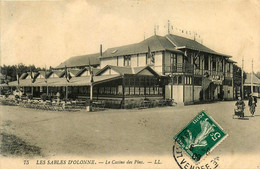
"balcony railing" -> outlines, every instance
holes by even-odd
[[[169,65],[168,67],[168,65],[164,67],[165,69],[165,73],[192,73],[193,71],[193,66],[190,64],[184,64],[186,65],[182,64],[179,64],[175,65],[171,65],[173,66]]]
[[[209,70],[198,69],[196,68],[194,69],[192,64],[187,64],[187,62],[184,66],[184,64],[180,64],[169,66],[171,65],[164,66],[165,73],[193,73],[193,69],[194,71],[194,75],[205,75],[206,72],[209,76],[217,76],[224,77],[225,74],[225,77],[229,77],[231,78],[233,77],[232,73],[228,72],[225,73],[221,71]]]

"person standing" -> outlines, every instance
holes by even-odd
[[[251,92],[248,102],[249,110],[252,116],[254,116],[256,104],[257,102],[256,96],[255,98]]]
[[[58,91],[56,95],[57,99],[57,104],[61,103],[60,102],[60,93]]]

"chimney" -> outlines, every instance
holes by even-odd
[[[102,52],[103,54],[102,49],[102,44],[100,44],[100,55],[102,58]]]

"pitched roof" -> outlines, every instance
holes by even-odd
[[[33,84],[30,79],[26,79],[18,81],[20,82],[19,86],[57,86],[89,86],[90,84],[90,76],[86,76],[88,77],[73,77],[68,83],[67,80],[64,78],[49,78],[46,83],[44,79],[37,79]],[[92,83],[96,84],[101,83],[108,81],[114,80],[122,77],[120,76],[122,75],[108,75],[104,76],[94,76],[93,78],[94,82]],[[4,84],[0,84],[0,86],[18,86],[18,82],[16,81],[12,81],[14,82],[10,82],[8,85]]]
[[[78,76],[78,74],[82,72],[82,69],[70,69],[69,72],[70,73],[74,75],[74,76]]]
[[[227,61],[228,62],[233,63],[237,63],[237,62],[233,60],[228,58]]]
[[[35,77],[38,77],[38,75],[43,75],[41,76],[45,77],[45,71],[39,71],[37,76]],[[46,73],[47,79],[52,73],[52,71],[46,71]]]
[[[204,52],[213,54],[218,55],[226,56],[228,57],[232,57],[224,54],[222,54],[217,52],[209,48],[198,42],[194,40],[179,36],[171,34],[167,34],[169,35],[164,36],[171,42],[178,48],[178,47],[190,49]]]
[[[53,70],[52,72],[58,76],[59,77],[61,77],[64,73],[65,75],[65,71],[61,70]]]
[[[246,74],[245,85],[250,84],[251,84],[251,73],[248,73]],[[257,84],[260,85],[260,80],[254,73],[253,76],[252,80],[253,84]]]
[[[27,77],[28,73],[22,73],[22,76],[21,74],[20,79],[25,79]]]
[[[99,65],[100,63],[99,56],[101,55],[98,53],[94,53],[96,54],[91,54],[79,56],[75,56],[70,58],[62,63],[55,68],[57,69],[64,68],[65,66],[69,68],[78,67],[88,66],[90,65],[94,66],[95,65]]]
[[[111,69],[115,71],[121,75],[128,74],[137,74],[146,69],[148,69],[152,74],[160,76],[159,75],[159,74],[153,70],[150,66],[136,67],[124,67],[116,66],[108,65],[106,66],[98,72],[97,71],[96,76],[98,76],[103,72],[108,69]]]
[[[101,58],[113,57],[127,55],[143,53],[147,53],[148,51],[148,45],[151,51],[152,52],[169,50],[174,52],[183,53],[182,51],[175,49],[175,46],[165,37],[154,35],[145,40],[138,43],[122,46],[110,48],[106,50],[103,54]]]

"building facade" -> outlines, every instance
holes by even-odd
[[[9,86],[27,87],[26,91],[38,96],[42,93],[46,93],[53,95],[58,92],[68,91],[64,94],[72,98],[79,98],[88,95],[90,85],[94,84],[94,95],[96,99],[104,97],[119,98],[124,101],[128,98],[137,98],[158,97],[166,99],[173,99],[178,103],[192,103],[202,101],[210,101],[218,99],[225,99],[230,100],[234,98],[233,63],[230,56],[218,53],[201,44],[194,40],[170,34],[163,36],[154,35],[138,43],[117,47],[109,48],[103,52],[101,47],[100,53],[73,57],[67,60],[49,72],[42,71],[31,74],[30,72],[26,73],[20,77],[19,82],[10,82]]]

